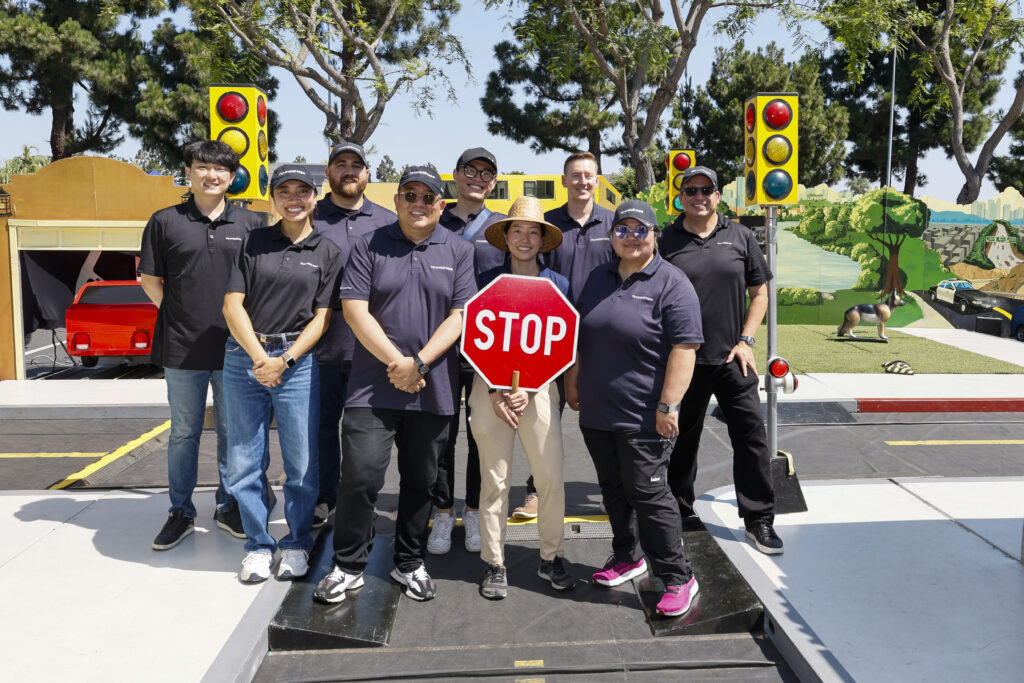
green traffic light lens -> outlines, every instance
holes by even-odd
[[[683,212],[684,209],[681,196],[677,195],[672,199],[672,204],[674,209],[679,212]]]
[[[781,200],[790,194],[793,188],[793,181],[790,174],[780,169],[769,172],[762,181],[762,187],[766,196],[774,200]]]
[[[746,176],[745,181],[745,192],[747,200],[752,200],[755,198],[756,190],[756,178],[754,172],[750,171]]]
[[[243,166],[239,166],[231,183],[228,188],[227,193],[230,194],[237,194],[246,190],[250,183],[250,175],[247,169]]]

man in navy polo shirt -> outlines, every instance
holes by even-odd
[[[480,469],[478,449],[471,431],[469,400],[474,378],[474,370],[465,359],[459,357],[459,382],[456,392],[455,413],[449,442],[439,462],[433,498],[436,511],[427,547],[430,554],[445,554],[450,550],[452,530],[455,524],[454,506],[455,496],[455,453],[461,407],[461,397],[465,394],[466,432],[468,452],[465,487],[465,510],[463,516],[466,550],[479,553],[481,546],[479,515]],[[478,275],[502,264],[505,254],[487,241],[485,234],[487,226],[505,218],[504,214],[493,212],[486,208],[485,201],[494,189],[497,181],[497,164],[494,155],[483,147],[466,149],[457,160],[453,175],[457,191],[457,203],[446,206],[440,217],[440,225],[457,234],[474,245],[475,271]]]
[[[697,352],[695,371],[679,415],[680,435],[672,454],[668,478],[683,515],[692,515],[699,443],[710,395],[714,394],[726,422],[733,449],[733,472],[740,516],[744,519],[747,536],[763,554],[782,554],[783,543],[774,530],[774,492],[770,469],[770,458],[758,391],[759,379],[752,348],[768,304],[767,284],[772,276],[752,231],[716,212],[721,196],[716,172],[699,165],[682,174],[684,212],[663,234],[660,247],[663,257],[684,272],[692,282],[700,302],[705,343]]]
[[[220,141],[197,141],[184,147],[185,170],[193,196],[188,202],[160,210],[151,217],[144,230],[139,268],[143,290],[159,308],[152,352],[153,361],[164,368],[171,414],[171,434],[168,446],[169,518],[151,545],[156,550],[171,549],[193,532],[196,509],[191,498],[197,480],[198,448],[204,422],[208,387],[212,386],[219,476],[215,517],[218,526],[237,538],[246,538],[236,501],[228,495],[223,484],[227,469],[227,445],[222,378],[224,346],[229,333],[220,307],[231,267],[237,261],[243,239],[250,229],[264,225],[262,217],[226,202],[226,191],[240,162],[229,146]]]
[[[364,148],[356,142],[342,142],[332,149],[325,173],[331,189],[330,193],[318,202],[313,223],[315,229],[340,247],[344,266],[355,242],[361,236],[395,221],[395,213],[372,202],[364,194],[370,175]],[[314,529],[322,526],[334,510],[340,476],[340,441],[339,430],[354,347],[354,338],[342,315],[335,315],[316,348],[320,385],[319,460],[319,492],[314,517]]]
[[[397,445],[398,466],[401,477],[396,525],[393,579],[407,587],[406,595],[417,600],[433,599],[437,590],[424,565],[432,493],[439,458],[448,441],[454,407],[458,368],[455,344],[461,332],[462,308],[475,291],[472,245],[437,225],[444,202],[442,181],[434,168],[413,165],[403,172],[395,197],[398,221],[362,237],[354,246],[341,283],[343,314],[359,342],[354,351],[342,429],[342,461],[334,537],[334,568],[317,586],[313,599],[331,604],[343,601],[347,590],[361,586],[372,543],[375,505],[390,459],[392,445]]]

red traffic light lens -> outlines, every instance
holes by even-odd
[[[262,126],[266,125],[267,117],[267,105],[264,97],[260,96],[257,99],[256,109],[258,125]]]
[[[230,123],[236,123],[241,121],[247,116],[249,108],[248,102],[244,96],[237,92],[233,91],[229,91],[220,96],[216,106],[216,110],[219,116],[224,120]]]
[[[789,362],[782,358],[775,358],[769,363],[768,370],[772,377],[779,378],[783,378],[789,373],[790,369]]]
[[[755,111],[754,106],[752,103],[747,106],[745,114],[745,119],[746,125],[748,132],[753,131],[755,122]]]
[[[780,169],[777,169],[767,173],[762,182],[762,187],[765,194],[772,200],[781,200],[790,194],[793,188],[793,180],[790,174]]]
[[[787,127],[792,119],[792,110],[790,106],[786,101],[780,99],[776,99],[769,102],[764,108],[763,113],[764,121],[770,128],[778,130]]]
[[[672,161],[673,166],[680,171],[684,171],[689,168],[691,164],[691,160],[688,154],[682,153],[674,154]]]

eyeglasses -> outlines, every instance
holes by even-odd
[[[705,196],[710,196],[718,190],[713,186],[702,186],[698,187],[687,187],[683,188],[683,192],[689,197],[696,196],[699,192]]]
[[[650,231],[649,227],[645,225],[638,225],[631,229],[628,225],[621,224],[614,226],[613,230],[616,237],[621,240],[627,239],[631,235],[638,240],[644,240]]]
[[[482,181],[489,182],[494,179],[496,174],[488,169],[480,170],[468,165],[462,166],[462,173],[468,178],[474,178],[479,176]]]
[[[438,197],[431,193],[419,194],[411,191],[407,191],[401,194],[401,195],[407,203],[411,204],[416,203],[417,200],[421,200],[426,205],[432,205]]]

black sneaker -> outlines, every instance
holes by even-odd
[[[483,597],[488,599],[495,600],[503,599],[507,596],[508,586],[506,575],[506,569],[504,566],[489,564],[482,583],[480,587],[480,592]]]
[[[563,590],[572,589],[575,585],[575,578],[568,574],[564,566],[563,558],[557,556],[549,561],[542,560],[538,570],[538,576],[551,582],[552,587],[558,590]]]
[[[330,516],[334,512],[334,508],[325,502],[319,502],[315,507],[312,528],[316,529],[322,527],[327,521]]]
[[[406,586],[406,595],[415,600],[422,601],[433,599],[436,595],[436,585],[427,572],[424,565],[421,564],[409,572],[402,572],[396,567],[391,573],[391,577],[397,582]]]
[[[780,537],[776,533],[771,522],[767,519],[762,518],[749,521],[746,524],[746,535],[753,543],[758,550],[765,554],[772,555],[783,554],[783,543]]]
[[[232,503],[229,507],[223,510],[217,509],[215,512],[214,518],[218,527],[236,538],[243,539],[247,538],[243,525],[239,509],[237,503]]]
[[[194,518],[186,517],[183,510],[175,509],[170,514],[166,522],[152,543],[152,549],[157,550],[167,550],[174,547],[194,531]]]

